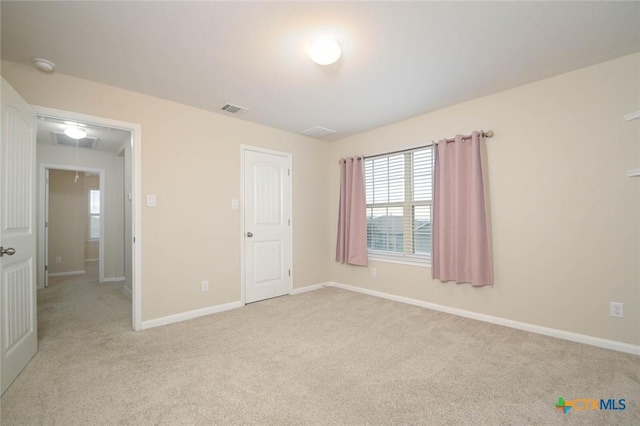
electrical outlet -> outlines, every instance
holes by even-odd
[[[201,291],[204,292],[209,291],[209,282],[206,280],[201,282]]]
[[[55,258],[55,262],[56,264],[60,264],[62,263],[62,259],[61,256],[56,256]]]
[[[623,303],[615,302],[610,302],[610,315],[611,317],[620,318],[624,318],[624,305]]]
[[[371,268],[370,271],[371,271],[371,275],[372,277],[376,277],[377,275],[377,269],[375,268]]]

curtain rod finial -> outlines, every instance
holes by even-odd
[[[489,131],[483,132],[486,137],[490,138],[494,136],[494,132],[491,130],[487,130]]]

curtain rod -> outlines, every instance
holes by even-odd
[[[386,156],[394,154],[404,153],[428,147],[433,145],[433,143],[431,144],[419,147],[405,149],[368,156],[363,156],[364,159]],[[481,134],[483,137],[490,138],[494,137],[494,133],[491,129],[486,131],[482,131]],[[472,135],[465,135],[461,137],[463,140],[467,139],[471,139]],[[445,142],[454,142],[456,138],[445,139]]]

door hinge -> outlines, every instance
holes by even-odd
[[[49,227],[48,226],[48,222],[45,222],[45,228]]]
[[[291,226],[291,219],[288,219],[288,226]]]
[[[135,237],[133,237],[133,243],[137,242],[136,241]]]
[[[48,271],[48,265],[45,265],[44,269],[46,270],[44,271]]]
[[[289,168],[288,170],[288,176],[292,175],[291,174],[291,170]]]
[[[288,276],[291,276],[291,271],[289,268],[288,272]]]

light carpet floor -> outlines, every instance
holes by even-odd
[[[263,301],[235,310],[135,333],[130,328],[130,303],[120,285],[88,282],[81,277],[59,280],[39,294],[39,352],[1,399],[1,425],[89,425],[332,424],[526,425],[581,424],[640,425],[640,357],[541,336],[333,288]],[[553,406],[558,398],[625,398],[625,411],[560,412]]]

